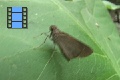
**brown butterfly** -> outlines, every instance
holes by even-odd
[[[50,31],[51,31],[50,37],[52,37],[53,42],[58,45],[61,51],[65,57],[68,61],[71,59],[79,56],[80,57],[85,57],[93,53],[93,50],[89,47],[83,43],[72,37],[68,34],[60,31],[55,25],[51,25],[50,27]]]

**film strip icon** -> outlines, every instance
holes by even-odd
[[[28,14],[28,10],[27,7],[7,7],[7,28],[17,29],[28,28],[28,22],[27,24],[28,20],[28,16],[27,18]]]

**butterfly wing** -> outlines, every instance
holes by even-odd
[[[62,33],[64,32],[57,34],[53,36],[53,38],[54,42],[58,45],[61,51],[66,58],[68,60],[72,59],[72,58],[80,56],[80,57],[84,57],[90,55],[93,51],[91,48],[81,42],[67,34],[68,33]]]

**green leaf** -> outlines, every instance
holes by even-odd
[[[116,5],[108,1],[103,1],[103,2],[107,9],[113,10],[120,9],[120,5]]]
[[[101,0],[75,0],[71,1],[59,0],[39,0],[15,1],[17,0],[12,1],[4,0],[6,1],[1,1],[0,6],[0,15],[2,15],[0,19],[1,24],[0,25],[0,80],[119,80],[120,78],[120,38],[118,34],[118,32]],[[65,59],[57,46],[56,47],[55,51],[53,53],[54,47],[54,46],[53,42],[49,39],[47,39],[45,43],[41,46],[40,46],[44,41],[47,35],[43,35],[36,38],[33,38],[44,32],[48,32],[49,30],[49,26],[53,24],[57,25],[60,30],[65,32],[76,38],[81,41],[88,45],[94,50],[93,54],[85,58],[77,58],[73,59],[69,62]],[[19,6],[28,7],[28,29],[7,29],[6,23],[7,7],[11,7],[12,6]]]

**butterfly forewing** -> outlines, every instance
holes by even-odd
[[[90,55],[92,52],[92,50],[87,46],[82,43],[76,39],[72,37],[66,33],[59,33],[55,35],[54,35],[53,39],[56,44],[58,45],[61,50],[61,51],[63,54],[67,59],[68,60],[72,59],[72,58],[80,56],[80,57],[84,57]]]

